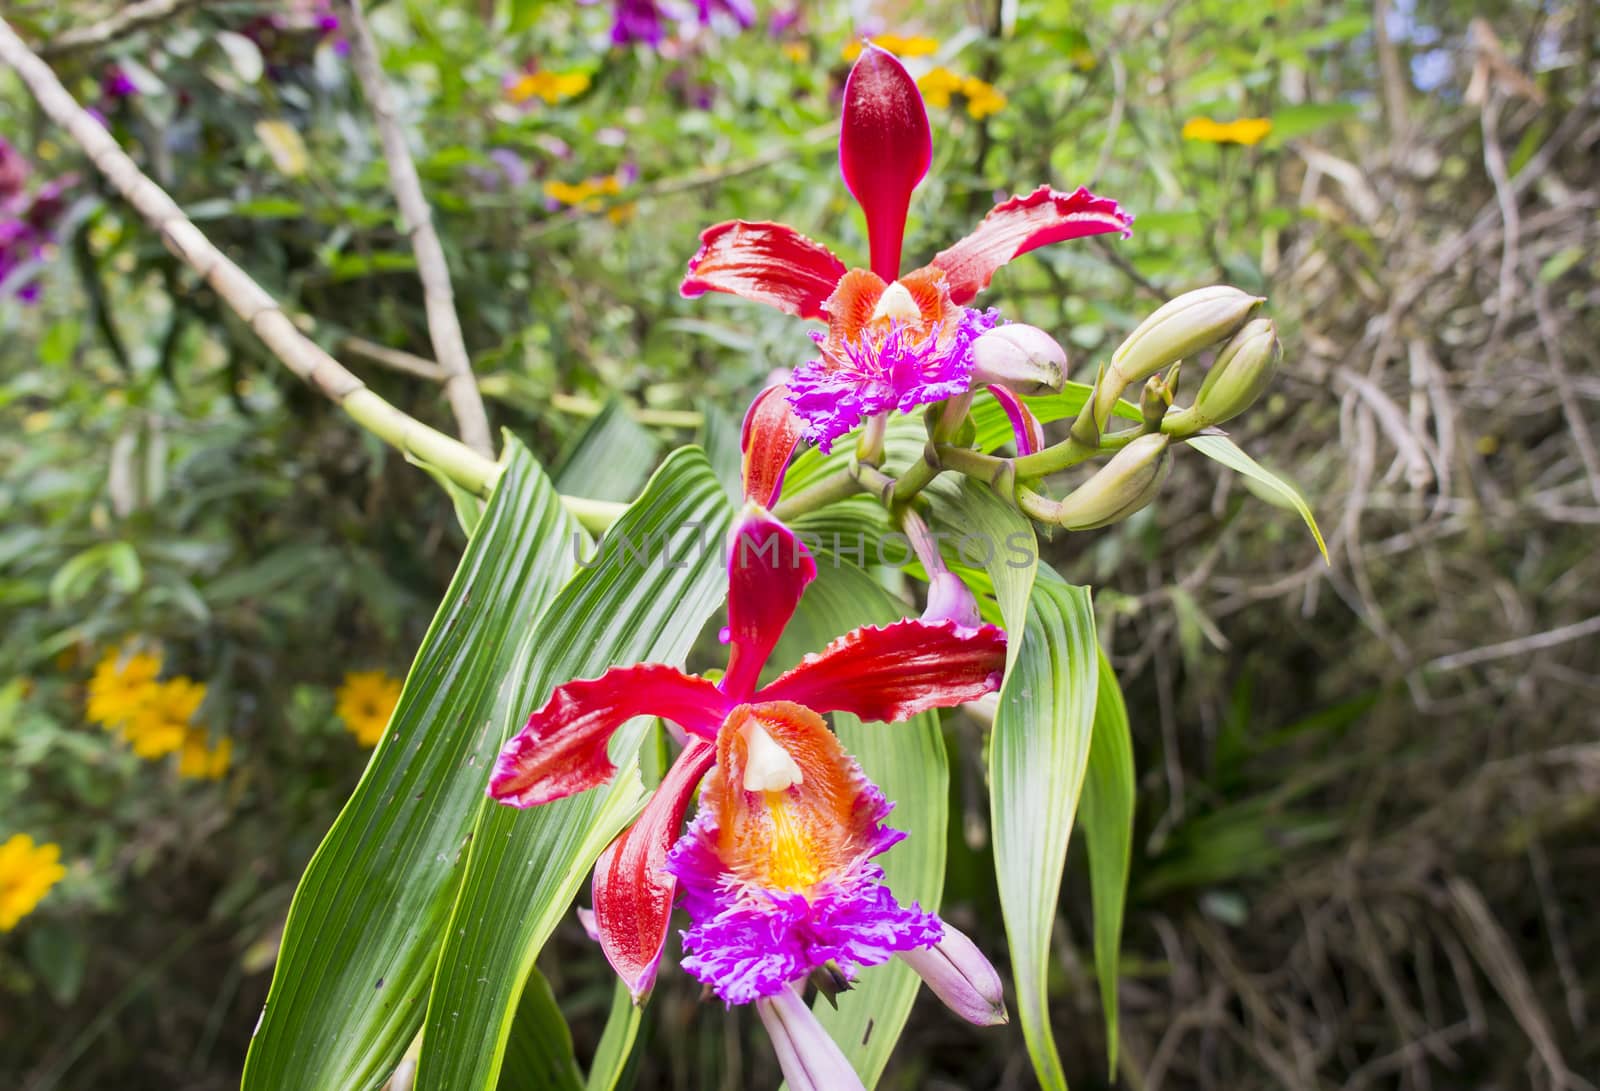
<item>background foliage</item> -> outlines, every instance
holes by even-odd
[[[1007,100],[934,106],[935,168],[914,203],[908,248],[924,257],[964,231],[1001,191],[1087,183],[1139,214],[1133,241],[1041,251],[1000,273],[995,290],[1011,316],[1059,333],[1083,379],[1145,311],[1179,290],[1223,279],[1270,296],[1288,352],[1279,388],[1234,438],[1314,498],[1334,561],[1325,568],[1293,513],[1258,503],[1241,478],[1182,458],[1160,504],[1110,532],[1046,544],[1063,575],[1097,587],[1098,630],[1127,692],[1140,779],[1124,961],[1120,1075],[1130,1088],[1564,1086],[1597,1069],[1594,853],[1600,758],[1593,736],[1600,462],[1597,453],[1595,101],[1593,4],[1231,4],[807,5],[797,20],[685,33],[660,50],[610,47],[608,7],[528,0],[478,5],[392,0],[371,12],[451,265],[468,344],[492,412],[576,493],[631,497],[668,445],[721,435],[771,370],[798,362],[796,324],[728,299],[679,300],[675,287],[700,226],[726,217],[781,218],[859,255],[865,238],[837,175],[829,129],[853,29],[926,35],[940,44],[912,65],[983,79]],[[367,753],[336,717],[334,692],[349,670],[405,671],[464,544],[449,499],[281,370],[97,181],[0,73],[0,129],[46,176],[79,175],[36,305],[0,298],[0,828],[61,844],[68,877],[0,945],[0,1083],[27,1088],[235,1086],[296,879],[359,776]],[[369,122],[333,32],[259,33],[265,4],[200,4],[156,28],[50,60],[202,227],[385,397],[446,429],[411,259]],[[225,778],[185,780],[85,721],[85,685],[98,658],[126,641],[163,649],[169,670],[207,683],[203,723],[235,749]],[[722,1014],[667,971],[626,1077],[645,1087],[775,1086],[777,1070],[748,1013]],[[1107,1071],[1084,854],[1073,851],[1047,981],[1063,1066],[1076,1088],[1103,1085]],[[943,910],[990,952],[1003,948],[975,721],[946,721],[953,799]],[[1028,1086],[1020,1031],[973,1031],[920,1001],[882,1086]],[[576,923],[565,917],[541,962],[585,1060],[594,1053],[613,990]],[[19,3],[6,12],[35,43],[111,14],[115,5]],[[528,67],[589,78],[576,94],[512,103],[505,86]],[[1182,139],[1185,121],[1270,118],[1252,146]],[[610,475],[586,473],[585,448],[616,459]]]

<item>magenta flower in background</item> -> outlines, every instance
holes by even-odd
[[[752,4],[746,0],[696,0],[692,10],[653,0],[611,0],[613,19],[610,37],[614,45],[640,43],[658,48],[666,38],[669,24],[693,18],[700,26],[712,26],[718,16],[726,16],[741,29],[748,29],[755,22],[755,12]],[[579,0],[587,6],[602,0]]]
[[[31,171],[29,164],[12,145],[0,137],[0,296],[13,295],[25,304],[37,301],[42,287],[31,271],[51,254],[66,207],[66,194],[78,183],[75,175],[66,175],[46,183],[30,194],[25,190]]]
[[[100,89],[102,102],[113,102],[135,97],[140,93],[138,87],[122,67],[115,64],[109,64],[101,78]]]
[[[902,250],[910,196],[931,165],[932,144],[926,109],[915,83],[893,55],[868,43],[853,67],[845,87],[839,155],[844,181],[866,216],[871,268],[849,268],[827,248],[781,222],[729,221],[706,229],[680,289],[686,298],[710,291],[727,292],[805,318],[826,321],[827,331],[813,334],[821,356],[796,368],[789,385],[789,400],[807,425],[808,437],[825,450],[866,417],[896,409],[903,411],[968,391],[971,381],[973,341],[1000,322],[999,313],[965,306],[989,283],[995,271],[1019,255],[1050,243],[1110,232],[1130,235],[1132,219],[1116,202],[1080,188],[1068,194],[1045,186],[999,203],[970,235],[935,255],[929,265],[901,275]]]

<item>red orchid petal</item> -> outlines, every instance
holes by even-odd
[[[596,935],[608,960],[637,1000],[651,989],[665,942],[677,880],[663,869],[668,851],[676,839],[695,788],[716,760],[716,746],[694,738],[668,771],[635,823],[618,836],[597,860],[592,885]]]
[[[872,268],[885,282],[895,281],[899,272],[904,232],[911,193],[927,173],[932,153],[931,134],[924,102],[914,81],[894,56],[868,42],[853,67],[845,85],[840,143],[840,164],[845,183],[862,208],[867,222]]]
[[[743,461],[742,473],[745,499],[769,508],[778,500],[788,463],[804,432],[804,424],[789,405],[785,386],[777,385],[764,390],[752,403],[744,419],[741,438]]]
[[[822,305],[846,271],[844,263],[823,246],[786,225],[768,222],[728,221],[711,227],[702,232],[700,249],[688,264],[688,272],[679,289],[684,297],[693,298],[710,291],[730,293],[808,319],[823,319]]]
[[[990,385],[987,389],[999,404],[1010,422],[1015,438],[1017,456],[1024,456],[1032,454],[1044,447],[1044,438],[1042,424],[1026,405],[1009,389],[1000,385]]]
[[[885,627],[862,627],[834,640],[824,651],[811,655],[758,692],[755,701],[792,701],[820,712],[845,711],[870,721],[899,721],[931,708],[952,706],[992,692],[1000,685],[1005,661],[1006,634],[996,626],[986,624],[976,629],[963,627],[951,620],[928,621],[905,619]]]
[[[502,747],[490,780],[489,796],[516,808],[540,805],[606,783],[616,771],[605,750],[612,733],[630,718],[650,714],[672,720],[696,734],[713,739],[731,704],[712,682],[663,664],[641,664],[611,669],[597,679],[571,681],[555,689],[547,703]]]
[[[728,621],[730,651],[727,671],[719,686],[733,703],[745,702],[754,690],[762,668],[793,613],[805,588],[817,575],[812,556],[786,526],[758,507],[748,506],[730,539]]]
[[[947,274],[953,301],[963,305],[989,284],[995,270],[1024,253],[1055,242],[1117,231],[1127,238],[1132,232],[1133,218],[1112,199],[1099,197],[1082,187],[1069,195],[1042,185],[1027,196],[1016,195],[996,206],[971,234],[935,256],[931,264]]]

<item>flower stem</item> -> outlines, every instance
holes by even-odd
[[[773,510],[773,514],[781,520],[790,520],[854,495],[863,490],[861,485],[848,468],[834,472],[805,487],[780,501]]]

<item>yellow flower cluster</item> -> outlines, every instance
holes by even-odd
[[[603,198],[614,197],[621,193],[626,183],[619,172],[592,177],[573,184],[559,180],[546,180],[541,189],[547,198],[564,206],[592,211],[599,209]],[[609,209],[607,215],[613,223],[623,223],[632,217],[634,206],[630,203],[622,203]]]
[[[231,763],[231,742],[225,739],[211,746],[206,728],[191,724],[206,696],[206,686],[182,675],[161,681],[162,659],[158,654],[129,652],[125,649],[112,649],[99,661],[88,684],[87,719],[117,733],[141,759],[154,760],[179,752],[179,776],[220,780]]]
[[[901,58],[925,56],[931,55],[937,51],[940,44],[938,40],[927,36],[905,36],[886,34],[869,38],[872,44]],[[841,51],[844,59],[853,61],[860,55],[864,47],[862,39],[857,38],[845,43]]]
[[[387,726],[399,698],[402,686],[401,682],[381,671],[348,672],[336,693],[336,713],[347,729],[363,747],[371,747],[377,744]]]
[[[52,842],[37,846],[31,836],[17,833],[0,845],[0,932],[10,932],[21,919],[31,913],[53,886],[65,876],[67,870],[60,862],[60,847]]]
[[[1181,130],[1182,139],[1212,143],[1231,143],[1249,146],[1257,144],[1272,131],[1272,121],[1267,118],[1243,118],[1228,122],[1217,122],[1208,117],[1195,117],[1187,120]]]
[[[980,78],[960,75],[947,68],[939,67],[930,71],[918,80],[918,86],[928,104],[937,108],[949,108],[954,95],[959,94],[965,99],[967,112],[973,119],[981,119],[996,113],[1007,104],[1007,97],[993,86]]]
[[[574,97],[586,91],[591,86],[591,78],[587,73],[575,71],[561,73],[539,70],[523,73],[507,83],[505,90],[507,98],[514,103],[525,104],[536,98],[552,105],[564,99]]]

